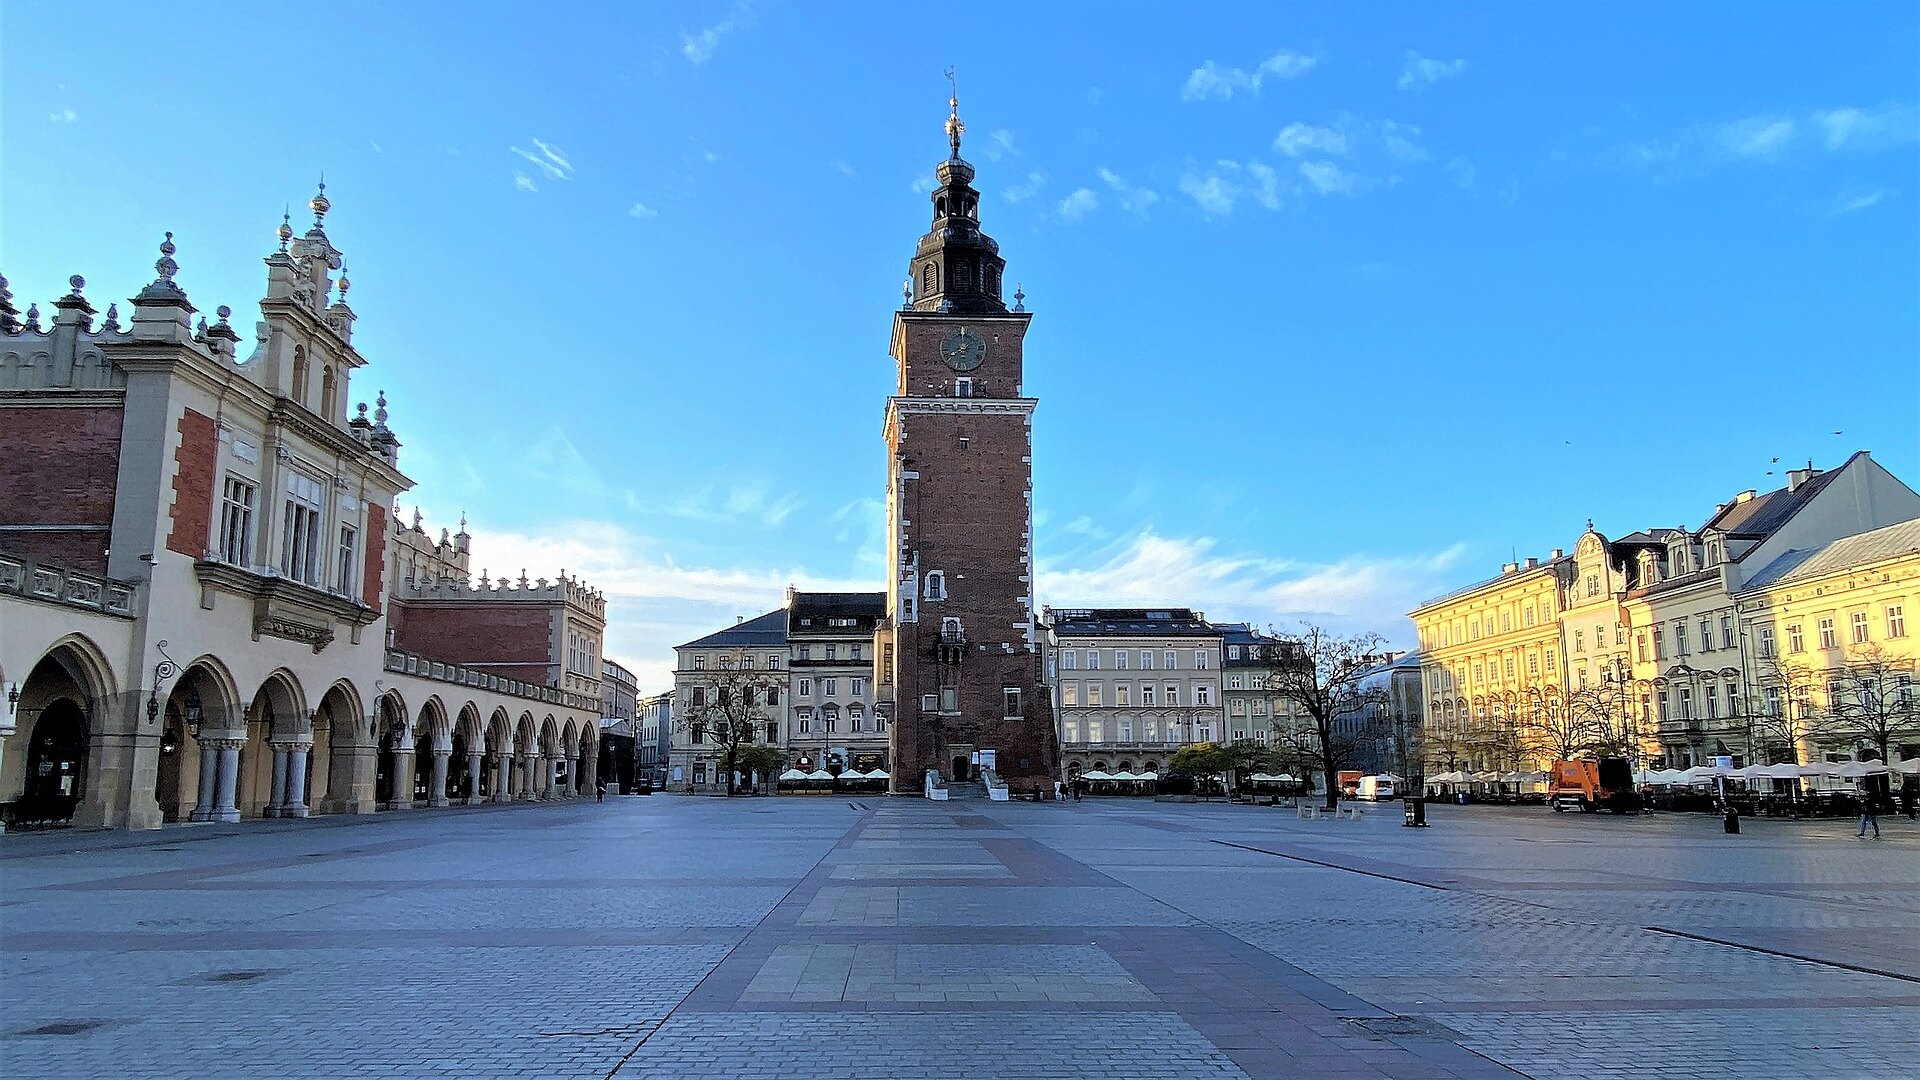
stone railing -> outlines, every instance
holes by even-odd
[[[535,701],[588,711],[598,715],[602,706],[601,699],[521,680],[508,678],[469,667],[447,663],[405,651],[388,649],[384,668],[390,671]]]
[[[65,605],[113,616],[132,618],[136,584],[42,563],[0,552],[0,594]]]

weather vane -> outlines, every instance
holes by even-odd
[[[952,157],[958,160],[962,134],[964,130],[964,125],[958,115],[957,81],[954,67],[950,66],[944,72],[950,83],[950,115],[946,122],[946,129],[952,150]]]

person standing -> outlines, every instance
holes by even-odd
[[[1877,819],[1877,792],[1870,778],[1862,778],[1860,785],[1861,801],[1861,813],[1859,827],[1856,838],[1865,838],[1869,825],[1873,832],[1873,839],[1877,840],[1881,838],[1880,830]]]

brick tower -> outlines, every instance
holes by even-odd
[[[931,229],[918,241],[904,304],[894,317],[891,350],[898,367],[897,388],[887,405],[885,431],[889,455],[887,508],[892,561],[888,592],[889,638],[883,638],[882,662],[893,670],[895,713],[891,734],[894,790],[920,792],[928,769],[950,779],[975,779],[982,768],[994,770],[1013,791],[1051,790],[1058,755],[1050,699],[1044,689],[1034,601],[1031,538],[1031,422],[1036,400],[1023,395],[1023,342],[1030,318],[1017,291],[1013,311],[1001,300],[1004,264],[995,241],[981,231],[974,168],[959,155],[962,131],[955,98],[946,124],[952,155],[937,166]]]

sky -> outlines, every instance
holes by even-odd
[[[780,605],[784,588],[883,588],[884,401],[892,386],[889,329],[915,240],[927,229],[952,65],[988,230],[1035,314],[1025,353],[1034,420],[1038,600],[1055,606],[1173,604],[1283,629],[1305,619],[1410,643],[1414,604],[1576,539],[1590,516],[1603,532],[1701,523],[1735,491],[1776,487],[1790,464],[1836,465],[1857,448],[1920,483],[1920,18],[1912,4],[812,4],[721,0],[649,5],[525,4],[95,5],[78,25],[68,4],[15,0],[0,8],[0,262],[20,307],[58,297],[78,272],[98,307],[145,284],[163,231],[175,232],[180,282],[203,310],[230,303],[245,326],[284,206],[302,207],[323,171],[357,312],[355,401],[383,389],[429,530],[471,519],[476,574],[578,574],[609,595],[607,654],[665,690],[675,644]]]

